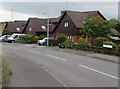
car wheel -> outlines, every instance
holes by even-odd
[[[39,47],[40,46],[42,45],[38,43]]]
[[[10,42],[13,43],[15,43],[15,41]]]

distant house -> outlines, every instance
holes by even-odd
[[[24,28],[22,33],[29,34],[34,36],[44,34],[48,33],[47,32],[47,19],[35,18],[29,18],[27,22],[25,27]],[[54,28],[56,23],[55,22],[57,21],[53,22],[54,26],[53,24],[52,26],[52,21],[56,20],[56,18],[50,18],[49,21],[49,32],[51,35],[52,31],[53,27]]]
[[[10,30],[11,34],[16,33],[22,33],[23,29],[26,24],[26,21],[16,21],[12,22],[5,22],[6,24],[5,29],[6,29]]]
[[[98,11],[91,11],[83,12],[69,11],[61,11],[61,17],[57,23],[57,24],[53,30],[52,35],[54,38],[57,38],[57,34],[61,33],[66,35],[68,39],[69,39],[73,42],[78,42],[79,37],[80,39],[81,34],[79,32],[81,31],[79,30],[83,28],[84,20],[89,19],[87,18],[93,17],[95,16],[100,18],[101,19],[106,20],[104,16]]]
[[[6,24],[5,23],[1,23],[3,24],[0,24],[0,36],[1,36],[3,31],[5,28]]]
[[[117,30],[113,29],[111,29],[111,30],[113,34],[113,36],[111,36],[110,35],[109,40],[112,41],[117,44],[120,44],[120,34]]]
[[[116,31],[118,30],[112,29],[110,30],[113,32],[114,36],[119,37],[120,37],[120,32]]]

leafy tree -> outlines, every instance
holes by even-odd
[[[64,43],[66,40],[67,39],[65,35],[63,34],[58,34],[58,38],[57,39],[59,43]]]
[[[112,19],[109,21],[110,27],[116,29],[119,33],[120,31],[120,21],[119,21],[115,19]]]
[[[108,21],[103,20],[98,17],[91,17],[93,18],[86,19],[84,22],[84,28],[80,30],[80,33],[87,35],[91,38],[90,41],[91,45],[93,45],[94,38],[99,37],[107,37],[109,33],[110,34],[111,34],[110,27],[110,25]]]
[[[4,29],[2,33],[2,35],[10,35],[12,33],[8,30],[10,29]]]
[[[111,19],[110,21],[109,19],[109,23],[111,28],[115,28],[116,26],[119,22],[119,21],[115,19]]]
[[[116,24],[115,29],[119,32],[120,32],[120,22]]]

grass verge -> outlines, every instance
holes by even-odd
[[[8,62],[4,60],[1,60],[0,63],[0,67],[1,71],[0,72],[1,72],[0,77],[1,75],[0,79],[0,83],[2,84],[2,87],[10,87],[11,76],[12,74],[10,67]]]

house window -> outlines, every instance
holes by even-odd
[[[67,38],[72,42],[74,42],[74,36],[68,35]]]
[[[68,27],[69,25],[70,24],[66,21],[64,24],[64,27]]]
[[[30,28],[27,30],[32,31],[32,27],[28,27]]]
[[[16,30],[20,32],[20,28],[16,28]]]
[[[46,26],[42,26],[40,27],[44,30],[48,30],[46,28]]]

